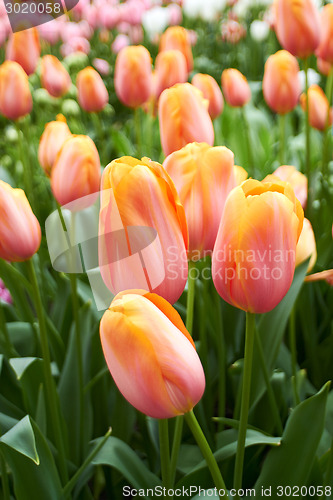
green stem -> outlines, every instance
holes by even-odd
[[[210,447],[192,410],[185,414],[184,417],[199,447],[210,471],[212,477],[220,498],[227,499],[229,498],[225,484],[219,468],[213,453]]]
[[[333,85],[333,66],[332,66],[327,80],[326,93],[329,105],[328,104],[328,109],[323,139],[323,150],[322,171],[323,177],[326,177],[328,173],[329,152],[330,134],[329,135],[330,129],[330,111],[332,103]]]
[[[223,322],[221,306],[221,301],[220,297],[216,291],[214,291],[215,295],[216,304],[217,322],[217,348],[218,368],[219,372],[218,379],[218,417],[225,417],[226,393],[226,348],[225,343]],[[222,431],[223,429],[223,425],[221,422],[219,425],[219,430]]]
[[[45,317],[36,275],[32,259],[27,261],[28,269],[33,290],[33,294],[39,325],[41,348],[42,348],[44,376],[46,392],[46,396],[49,408],[49,412],[55,437],[55,443],[59,453],[59,466],[61,478],[65,484],[68,480],[68,474],[66,460],[65,448],[63,440],[59,410],[59,406],[57,400],[57,394],[55,384],[52,376],[51,365],[51,361],[46,328]]]
[[[251,139],[250,132],[250,128],[248,120],[246,114],[245,107],[242,107],[241,110],[243,122],[245,130],[247,149],[248,163],[247,168],[248,166],[248,170],[249,176],[255,177],[255,172],[254,168],[253,155]]]
[[[161,466],[161,473],[162,477],[163,485],[167,490],[171,489],[172,485],[171,481],[170,458],[169,442],[169,438],[168,419],[158,419],[159,431],[160,454]],[[164,496],[169,497],[169,495],[167,494]]]
[[[5,355],[9,358],[9,357],[14,356],[17,354],[11,343],[7,327],[4,311],[4,307],[2,302],[0,298],[0,331],[3,332],[4,340]]]
[[[2,483],[3,497],[4,500],[10,500],[10,492],[9,483],[6,465],[6,462],[1,452],[0,453],[0,466]]]
[[[258,352],[266,386],[267,393],[273,415],[274,415],[276,427],[280,436],[282,436],[283,432],[283,427],[281,419],[275,397],[270,381],[270,379],[268,371],[265,360],[265,357],[260,337],[257,329],[255,327],[255,339]]]
[[[134,112],[135,129],[136,133],[137,153],[138,159],[141,159],[142,153],[142,139],[141,122],[141,118],[140,109],[138,106],[134,111]]]
[[[179,451],[181,443],[183,426],[183,415],[176,417],[175,421],[175,425],[172,448],[170,466],[170,483],[173,488],[175,480],[177,463],[178,459]]]
[[[111,434],[111,427],[107,432],[103,438],[92,451],[81,466],[67,483],[63,489],[63,496],[65,499],[69,495],[76,484],[79,478],[83,472],[89,465],[98,453],[102,448]]]
[[[284,165],[285,163],[285,139],[286,119],[285,115],[279,115],[279,120],[280,136],[279,151],[279,155],[280,165]]]
[[[192,336],[193,322],[194,307],[195,287],[195,283],[196,279],[193,275],[192,270],[196,268],[196,263],[190,260],[188,264],[188,279],[187,302],[187,309],[186,324],[186,328]]]
[[[291,355],[292,367],[292,383],[293,385],[294,403],[296,407],[300,402],[297,385],[297,357],[296,336],[295,313],[295,307],[293,307],[290,314],[289,319],[289,338]]]
[[[246,435],[249,407],[251,383],[252,362],[253,356],[253,350],[255,331],[255,315],[247,311],[246,316],[245,350],[244,357],[243,381],[242,386],[242,397],[241,404],[240,423],[238,435],[237,449],[234,476],[234,488],[236,492],[241,489],[242,483],[244,459]],[[241,498],[237,494],[235,498]]]
[[[33,172],[30,161],[30,157],[28,148],[30,143],[26,135],[27,131],[25,124],[25,119],[24,119],[17,122],[19,153],[20,159],[22,163],[23,169],[23,175],[25,192],[28,199],[31,205],[33,212],[35,212],[36,207],[32,182],[33,176]],[[22,137],[28,146],[27,148],[24,148]]]
[[[305,171],[308,181],[308,192],[307,203],[308,219],[311,211],[312,204],[313,200],[313,192],[312,179],[310,149],[311,145],[310,144],[310,134],[309,111],[308,76],[309,61],[307,57],[304,61],[305,83],[306,107],[305,116],[306,138],[306,150],[305,167]]]

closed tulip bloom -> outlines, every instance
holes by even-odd
[[[13,121],[20,118],[31,112],[33,103],[27,75],[19,64],[13,61],[5,61],[0,67],[0,113]]]
[[[295,56],[301,58],[305,58],[309,56],[315,51],[318,46],[320,38],[320,29],[319,12],[314,4],[313,0],[275,0],[275,29],[277,37],[282,47]]]
[[[67,93],[71,85],[71,79],[69,74],[65,68],[59,60],[55,56],[51,55],[44,55],[41,60],[41,81],[42,87],[46,89],[51,96],[56,97],[60,97]]]
[[[236,165],[233,167],[236,184],[236,186],[240,185],[243,182],[248,178],[248,173],[243,167]]]
[[[304,218],[303,226],[302,230],[296,249],[296,266],[297,266],[309,258],[310,258],[309,264],[306,272],[310,272],[313,268],[316,262],[317,256],[316,247],[316,243],[314,234],[312,226],[308,219]]]
[[[201,400],[205,387],[205,378],[203,369],[192,339],[175,309],[160,296],[140,290],[129,290],[116,296],[102,318],[100,325],[100,334],[103,351],[110,372],[119,390],[132,406],[141,412],[151,417],[160,419],[171,418],[188,412]]]
[[[239,308],[252,313],[263,313],[271,310],[280,302],[287,292],[293,279],[295,264],[296,246],[302,229],[303,219],[303,210],[290,185],[281,181],[269,182],[261,182],[249,179],[231,191],[226,201],[212,258],[212,275],[215,288],[223,299],[229,303]]]
[[[71,135],[63,144],[57,156],[51,171],[51,186],[53,194],[58,203],[63,206],[71,202],[99,191],[100,179],[100,161],[97,149],[94,143],[90,137],[85,135]]]
[[[178,83],[185,83],[188,78],[188,74],[186,60],[183,54],[178,50],[168,50],[161,52],[157,55],[155,65],[155,95],[157,99],[165,89],[169,88]]]
[[[31,28],[29,29],[13,33],[12,33],[9,38],[6,49],[6,59],[8,60],[15,61],[21,65],[25,72],[29,75],[35,71],[41,53],[38,30],[35,28]]]
[[[130,157],[123,157],[113,161],[105,168],[102,178],[101,204],[99,228],[99,258],[101,274],[106,285],[114,294],[130,288],[142,288],[159,294],[171,303],[176,302],[184,290],[188,272],[187,254],[188,242],[188,234],[184,209],[180,202],[176,189],[170,177],[161,165],[146,158],[140,160]]]
[[[150,97],[152,89],[152,71],[151,58],[147,49],[140,45],[138,46],[129,46],[122,49],[117,56],[115,67],[114,81],[116,94],[122,103],[131,108],[137,108],[146,102]]]
[[[294,109],[298,103],[299,97],[301,93],[301,87],[299,79],[299,66],[296,58],[285,50],[281,50],[268,58],[266,62],[263,80],[263,94],[266,102],[271,109],[277,113],[283,115]]]
[[[192,143],[179,150],[174,152],[167,157],[163,165],[174,182],[182,204],[185,210],[189,234],[189,259],[197,260],[212,252],[216,238],[227,194],[236,186],[236,181],[233,168],[234,164],[234,154],[225,147],[212,147],[205,143]]]
[[[221,90],[214,78],[207,74],[197,73],[192,79],[192,84],[200,90],[203,94],[204,98],[208,100],[209,104],[208,112],[213,120],[219,116],[223,110],[224,102]]]
[[[318,71],[322,74],[326,76],[329,76],[332,66],[333,65],[324,60],[320,58],[317,58],[317,65]]]
[[[13,188],[7,183],[0,180],[0,258],[12,262],[18,262],[26,260],[30,258],[38,251],[41,241],[41,231],[39,223],[32,211],[29,203],[23,190]]]
[[[228,104],[233,107],[243,107],[251,98],[251,91],[249,85],[245,76],[238,70],[233,68],[230,68],[223,71],[221,79],[223,95]]]
[[[332,125],[333,121],[333,111],[331,107],[329,110],[329,103],[327,98],[323,90],[317,85],[315,84],[310,86],[308,90],[309,106],[309,120],[310,126],[318,130],[323,131],[328,125]],[[300,103],[303,110],[305,111],[306,107],[306,96],[304,92],[300,98]]]
[[[292,187],[295,193],[296,197],[300,202],[304,210],[307,202],[307,198],[308,182],[307,177],[299,171],[293,166],[289,165],[282,165],[276,169],[272,174],[277,177],[281,180],[289,183]],[[270,176],[267,176],[263,181],[270,181]]]
[[[320,58],[331,65],[333,64],[333,4],[328,4],[323,7],[320,16],[320,42],[316,52],[316,56]]]
[[[66,139],[72,135],[66,121],[65,117],[62,115],[58,115],[56,121],[53,121],[46,124],[44,131],[40,139],[38,151],[38,158],[39,162],[46,174],[49,176],[57,155]]]
[[[214,142],[214,130],[212,122],[208,112],[208,101],[204,99],[202,93],[195,87],[187,82],[183,84],[178,84],[164,91],[160,96],[158,109],[161,141],[163,152],[167,155],[182,148],[187,144],[193,142],[205,142],[212,146]]]
[[[192,72],[193,66],[193,58],[191,45],[190,38],[188,31],[184,28],[180,26],[170,26],[162,35],[160,41],[159,51],[161,52],[167,50],[178,50],[183,53],[186,59],[188,73]]]
[[[109,98],[108,92],[102,79],[98,72],[93,67],[87,67],[80,71],[77,76],[76,83],[78,91],[78,100],[81,107],[88,112],[99,112],[105,107],[108,102]]]

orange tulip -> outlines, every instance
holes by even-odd
[[[101,273],[106,286],[115,294],[128,288],[140,287],[157,293],[172,303],[176,302],[185,288],[188,271],[187,255],[188,235],[184,209],[181,204],[173,182],[161,165],[146,158],[140,160],[130,157],[123,157],[113,161],[105,168],[102,179],[101,204],[99,231],[99,258]]]
[[[275,0],[275,30],[278,39],[283,48],[287,50],[296,57],[305,58],[311,55],[316,49],[319,43],[320,37],[320,30],[319,13],[312,0]]]
[[[329,105],[328,100],[323,90],[317,85],[311,85],[308,90],[309,104],[309,120],[310,126],[321,131],[325,130],[328,125],[332,125],[333,121],[333,111],[331,107],[329,111]],[[303,110],[305,111],[306,107],[306,96],[304,92],[300,98],[300,103]]]
[[[188,31],[184,28],[180,26],[170,26],[162,35],[160,41],[159,51],[161,52],[167,50],[178,50],[183,53],[186,59],[187,63],[187,68],[189,74],[193,70],[193,58],[191,46],[190,39]]]
[[[306,260],[311,257],[308,265],[307,272],[310,272],[313,268],[316,262],[317,256],[316,247],[316,243],[314,234],[312,226],[308,219],[304,218],[303,226],[302,230],[296,249],[296,266],[297,266]]]
[[[269,182],[261,182],[251,179],[233,189],[227,198],[212,256],[212,274],[215,287],[222,298],[229,303],[241,309],[254,313],[263,313],[271,310],[280,302],[287,292],[292,282],[295,266],[296,245],[302,229],[303,219],[303,210],[290,185],[281,181]]]
[[[42,86],[46,89],[51,96],[56,97],[60,97],[67,93],[71,85],[71,80],[70,76],[65,68],[61,63],[55,56],[51,55],[44,55],[41,60],[41,82]]]
[[[249,85],[245,76],[238,70],[233,68],[230,68],[223,71],[221,79],[223,95],[228,104],[233,107],[243,107],[251,98],[251,91]]]
[[[19,64],[13,61],[5,61],[0,67],[0,112],[9,119],[16,120],[30,113],[33,104],[27,75]]]
[[[127,106],[133,108],[137,108],[146,102],[150,97],[152,89],[152,73],[151,58],[147,48],[141,46],[131,46],[125,47],[118,53],[115,66],[114,84],[116,93],[121,102]]]
[[[75,200],[85,197],[98,191],[100,183],[100,161],[97,149],[94,143],[90,137],[85,135],[71,135],[63,144],[57,156],[51,171],[51,187],[55,198],[61,206],[65,205]]]
[[[292,187],[298,200],[299,200],[301,204],[303,209],[306,207],[307,199],[308,180],[306,176],[300,172],[293,166],[288,165],[284,165],[277,168],[272,174],[277,177],[281,180],[289,183]],[[263,181],[269,181],[270,177],[271,176],[267,176]]]
[[[320,16],[320,42],[316,52],[316,56],[320,58],[331,65],[333,64],[333,4],[328,4],[323,7]]]
[[[187,413],[200,401],[205,388],[205,378],[203,369],[194,344],[179,315],[173,307],[160,296],[140,290],[128,290],[116,296],[108,309],[104,314],[100,324],[100,337],[105,358],[111,374],[121,393],[136,409],[153,418],[169,418]]]
[[[38,158],[39,162],[46,174],[49,176],[57,155],[66,139],[72,135],[66,121],[65,117],[62,115],[58,115],[56,121],[53,121],[46,124],[44,131],[40,139],[38,153]]]
[[[12,262],[18,262],[26,260],[30,258],[38,251],[41,241],[41,231],[39,223],[32,211],[29,203],[23,190],[13,188],[7,183],[0,180],[0,258]]]
[[[282,115],[287,113],[294,109],[298,103],[299,97],[301,93],[301,87],[299,79],[299,66],[296,58],[285,50],[281,50],[270,56],[266,62],[263,80],[263,94],[266,102],[273,111]]]
[[[234,169],[233,167],[236,184],[236,186],[241,184],[243,182],[248,178],[248,173],[243,167],[236,165],[234,165]]]
[[[208,112],[213,120],[221,114],[223,110],[224,102],[221,90],[214,78],[207,74],[197,73],[192,79],[192,84],[200,90],[203,94],[204,98],[208,100],[209,104]]]
[[[328,77],[331,70],[332,66],[333,65],[320,58],[317,58],[317,67],[319,72]]]
[[[32,74],[35,70],[40,56],[40,46],[38,30],[34,27],[29,29],[13,33],[12,33],[9,38],[6,49],[6,59],[19,63],[27,74],[28,75]]]
[[[205,143],[192,143],[166,157],[163,165],[173,180],[179,194],[180,200],[184,207],[189,231],[189,259],[197,260],[212,252],[216,238],[226,198],[229,193],[236,185],[233,167],[234,163],[234,154],[225,147],[212,147]]]
[[[185,83],[188,78],[188,74],[186,60],[183,54],[178,50],[167,50],[159,53],[157,56],[155,66],[155,95],[157,99],[165,89],[169,88],[178,83]]]
[[[210,145],[214,144],[214,131],[212,122],[208,112],[208,103],[203,97],[202,93],[195,87],[188,83],[178,84],[162,92],[159,101],[159,107],[158,111],[159,115],[160,132],[162,148],[166,156],[173,152],[192,142],[205,142]]]
[[[109,98],[108,92],[102,79],[98,72],[93,67],[87,67],[80,71],[77,76],[76,83],[78,91],[78,100],[81,107],[88,112],[99,112],[105,107],[108,102]]]

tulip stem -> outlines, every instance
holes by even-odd
[[[218,368],[219,372],[218,379],[218,417],[225,417],[226,393],[226,352],[224,332],[222,313],[221,306],[221,299],[217,292],[214,290],[216,301],[217,325],[218,334],[217,337],[217,348]],[[222,431],[224,426],[220,421],[219,426],[219,430]]]
[[[59,453],[59,463],[60,473],[63,483],[68,482],[68,474],[64,444],[59,411],[60,411],[59,404],[57,400],[57,393],[51,369],[51,360],[48,342],[45,317],[34,265],[32,259],[27,260],[28,269],[32,286],[34,299],[39,325],[40,338],[43,360],[43,366],[47,401],[49,408],[49,413],[51,420],[54,433],[56,446]]]
[[[249,176],[255,176],[255,173],[253,159],[253,155],[251,142],[250,129],[249,123],[246,114],[245,107],[242,107],[241,110],[243,122],[245,130],[246,139],[247,147],[247,156],[248,164],[247,164]]]
[[[251,383],[251,378],[253,354],[253,350],[255,331],[255,315],[247,311],[246,316],[245,346],[242,391],[241,408],[236,457],[234,477],[234,488],[236,492],[240,490],[242,486],[243,468],[244,462],[245,446],[250,397]],[[235,498],[239,499],[238,493]]]
[[[173,487],[175,479],[176,474],[176,470],[179,452],[180,447],[181,443],[183,427],[183,415],[176,417],[175,422],[175,426],[174,430],[172,450],[171,454],[170,471],[170,475],[171,477],[170,482]]]
[[[279,115],[280,135],[279,153],[280,165],[285,165],[285,140],[286,124],[285,115]]]
[[[187,307],[186,324],[186,328],[191,336],[192,335],[193,323],[194,306],[195,288],[195,283],[196,279],[193,275],[192,270],[196,268],[195,262],[189,260],[188,267],[188,279],[187,302]]]
[[[142,145],[141,126],[141,121],[140,108],[136,107],[134,111],[134,115],[135,127],[136,134],[137,152],[138,159],[141,159],[142,153]]]
[[[228,496],[227,489],[220,470],[213,453],[192,410],[185,414],[184,417],[205,459],[209,469],[220,498],[226,499],[230,498]]]
[[[24,119],[17,123],[18,139],[20,160],[21,160],[23,168],[23,175],[25,191],[31,205],[33,212],[36,209],[33,188],[32,184],[33,174],[31,167],[28,147],[26,151],[24,150],[22,138],[23,137],[27,143],[29,148],[30,143],[26,134],[25,119]]]
[[[5,355],[9,358],[10,356],[15,355],[15,351],[10,340],[4,312],[4,307],[0,297],[0,330],[3,332],[4,340]]]
[[[306,146],[305,171],[308,181],[308,195],[307,200],[308,200],[307,204],[308,218],[312,207],[313,197],[312,175],[311,171],[310,144],[310,134],[309,111],[309,104],[308,81],[308,76],[309,60],[307,57],[304,61],[305,83],[306,106],[305,117],[306,125],[305,123],[306,131]]]
[[[172,488],[170,462],[169,437],[168,419],[158,419],[159,429],[159,435],[160,451],[161,467],[161,471],[162,479],[164,487],[168,490]],[[166,493],[165,497],[169,497],[168,493]]]
[[[292,367],[292,380],[294,399],[294,403],[296,407],[300,403],[300,399],[298,394],[297,383],[297,358],[296,335],[295,312],[295,305],[291,311],[289,318],[289,338],[291,355]]]
[[[265,360],[265,357],[260,337],[257,329],[255,327],[255,340],[260,360],[261,366],[265,381],[267,393],[269,400],[272,412],[274,416],[277,430],[281,437],[283,433],[283,427],[277,404],[273,390],[271,385],[268,371]]]
[[[323,141],[323,149],[322,172],[324,178],[328,174],[327,170],[329,159],[329,153],[330,133],[329,135],[330,127],[330,112],[332,103],[333,85],[333,66],[332,66],[327,80],[326,91],[328,102],[328,111],[326,120],[326,124],[324,132]]]

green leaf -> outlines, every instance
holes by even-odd
[[[91,463],[95,465],[108,465],[120,472],[133,488],[140,489],[154,488],[156,486],[161,485],[160,479],[150,471],[136,454],[126,443],[115,437],[111,436],[104,445],[100,452],[99,452]]]
[[[300,486],[305,485],[314,463],[316,453],[324,427],[326,404],[330,383],[327,383],[319,392],[296,407],[291,414],[287,422],[280,446],[270,451],[265,460],[262,471],[256,483],[256,493],[260,495],[261,487],[267,488],[271,486],[273,491],[278,486]]]
[[[22,356],[30,356],[34,353],[36,346],[36,336],[34,331],[30,323],[26,322],[9,322],[7,325],[9,336],[14,346],[18,352]]]
[[[7,446],[28,458],[38,465],[39,463],[39,457],[37,452],[35,439],[29,416],[26,416],[21,420],[5,434],[0,438],[0,443]]]
[[[307,261],[296,268],[293,282],[288,292],[279,304],[271,311],[262,315],[257,326],[265,357],[267,369],[270,374],[273,371],[288,320],[289,316],[302,286],[307,269],[308,262]],[[251,394],[251,406],[256,404],[265,390],[265,382],[261,368],[252,371]],[[253,367],[260,367],[260,361],[256,346],[254,346],[253,359]]]

